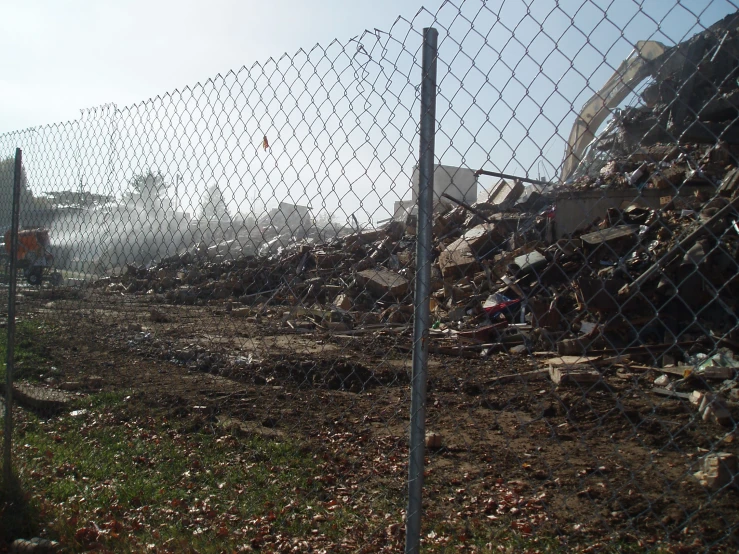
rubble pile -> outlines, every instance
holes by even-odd
[[[738,268],[735,255],[739,244],[739,232],[735,227],[737,198],[720,187],[719,194],[704,204],[697,197],[656,210],[640,207],[637,201],[622,209],[609,209],[608,216],[585,232],[555,241],[551,240],[552,210],[536,214],[510,212],[497,213],[496,205],[484,201],[468,207],[438,206],[433,225],[435,254],[432,270],[432,300],[437,334],[458,335],[477,341],[484,335],[489,344],[504,335],[504,343],[551,344],[564,354],[583,353],[599,348],[619,349],[640,345],[692,342],[711,335],[726,342],[735,340],[735,306]],[[296,306],[321,311],[340,321],[360,323],[403,323],[410,320],[416,245],[413,226],[395,220],[382,229],[362,231],[322,244],[296,243],[271,256],[211,261],[202,247],[164,260],[150,269],[129,265],[118,283],[110,284],[111,290],[148,293],[170,303],[234,303]],[[519,332],[500,332],[507,327],[515,327]],[[727,179],[733,179],[734,170],[727,172]]]
[[[603,368],[658,372],[654,394],[693,400],[702,416],[724,425],[732,424],[725,404],[738,400],[739,337],[736,311],[739,298],[739,134],[739,84],[732,76],[739,65],[739,32],[735,18],[729,18],[667,52],[643,94],[646,105],[620,113],[597,141],[604,163],[579,169],[579,177],[558,189],[574,190],[626,188],[634,193],[570,233],[558,234],[556,217],[561,208],[557,187],[527,187],[502,180],[484,200],[471,205],[444,194],[449,203],[438,202],[433,215],[432,313],[431,352],[482,359],[500,351],[538,356],[553,363],[548,375],[559,386],[593,384],[604,378]],[[410,334],[416,250],[416,216],[410,215],[378,229],[368,229],[322,242],[303,240],[264,254],[215,261],[204,246],[164,260],[150,268],[132,266],[108,289],[152,295],[164,303],[222,303],[233,316],[256,317],[269,311],[278,315],[285,332],[314,330],[353,335],[396,327]],[[645,200],[643,191],[659,189],[658,206]],[[708,392],[701,398],[691,396],[697,388]],[[694,62],[687,72],[685,59]]]
[[[322,304],[334,301],[345,308],[350,306],[371,308],[375,297],[396,300],[408,296],[412,274],[410,268],[401,268],[401,260],[409,262],[408,247],[415,243],[412,237],[404,238],[402,226],[395,222],[383,230],[365,231],[334,239],[330,243],[315,245],[308,241],[294,242],[271,256],[246,256],[236,259],[212,260],[207,248],[201,246],[185,253],[165,259],[151,268],[128,265],[118,281],[110,285],[111,290],[147,293],[157,295],[167,302],[189,304],[230,301],[251,305],[263,303],[301,305]],[[383,260],[384,265],[378,265],[377,260]]]
[[[639,96],[644,103],[617,111],[605,130],[593,142],[587,155],[567,185],[576,190],[599,188],[653,188],[667,191],[693,185],[714,185],[722,180],[726,167],[739,153],[739,83],[736,78],[739,65],[739,17],[735,12],[702,32],[666,51],[651,63],[649,70],[651,79]]]

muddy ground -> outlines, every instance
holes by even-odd
[[[556,388],[548,378],[527,380],[521,374],[548,367],[543,356],[498,354],[480,360],[432,354],[429,365],[427,430],[441,435],[441,447],[427,451],[424,534],[447,535],[450,544],[510,531],[525,536],[555,536],[567,551],[578,545],[593,552],[622,545],[648,549],[674,544],[674,551],[736,551],[739,546],[739,499],[735,489],[711,494],[693,478],[704,449],[739,453],[735,436],[715,423],[701,421],[689,401],[660,397],[650,391],[656,372],[614,365],[604,369],[604,383],[587,387]],[[393,519],[405,508],[411,331],[402,327],[353,335],[292,328],[282,323],[283,306],[256,307],[250,317],[234,316],[225,305],[171,306],[149,297],[92,291],[23,291],[18,305],[19,317],[46,321],[54,332],[44,334],[51,360],[64,381],[87,383],[91,376],[101,377],[101,390],[130,390],[136,406],[225,427],[233,432],[295,438],[324,456],[338,478],[330,484],[362,513],[394,506]],[[504,375],[520,375],[508,381],[495,380]],[[387,534],[403,532],[389,525]]]

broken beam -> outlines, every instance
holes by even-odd
[[[522,177],[501,173],[484,170],[480,168],[480,170],[475,171],[475,176],[483,175],[501,178],[504,179],[517,180],[522,182],[526,182],[534,184],[546,185],[550,185],[550,182]]]

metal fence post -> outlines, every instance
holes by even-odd
[[[409,497],[406,518],[406,553],[418,553],[420,544],[420,536],[425,438],[425,412],[430,308],[429,304],[431,265],[435,129],[436,107],[436,71],[438,30],[425,27],[423,43],[420,130],[418,212],[415,286],[410,435],[409,460]]]
[[[15,318],[16,274],[18,243],[19,211],[20,193],[22,170],[22,150],[16,147],[14,170],[11,229],[11,244],[9,270],[7,337],[6,358],[6,384],[3,465],[3,476],[5,485],[9,484],[12,476],[11,460],[12,422],[12,395],[14,354]]]

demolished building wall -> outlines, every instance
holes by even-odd
[[[277,207],[269,211],[267,215],[260,220],[260,225],[267,225],[273,227],[278,234],[290,233],[304,236],[308,229],[312,223],[309,207],[283,202],[279,202]]]
[[[565,191],[557,194],[555,201],[556,206],[554,223],[555,227],[555,237],[558,239],[570,236],[578,231],[583,232],[605,220],[609,217],[609,211],[613,213],[631,207],[660,210],[674,202],[685,209],[693,209],[694,204],[693,200],[696,194],[708,194],[712,191],[704,186],[686,186],[672,191],[666,191],[655,189],[648,189],[637,191],[628,189],[616,190]]]

